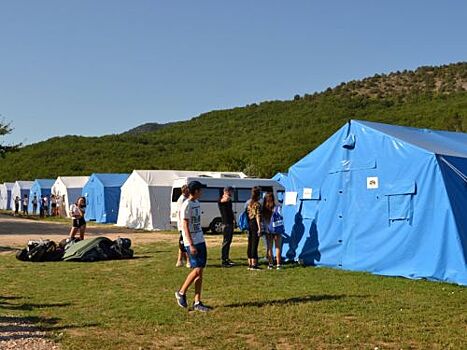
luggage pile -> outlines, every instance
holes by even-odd
[[[50,261],[74,261],[89,262],[105,260],[126,259],[132,258],[134,253],[131,248],[131,240],[127,238],[119,238],[113,241],[105,237],[95,237],[95,238],[73,241],[63,240],[58,244],[50,240],[32,240],[28,242],[27,246],[16,254],[17,259],[23,261],[39,262]]]

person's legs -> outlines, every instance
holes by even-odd
[[[203,274],[203,268],[201,268],[200,267],[198,276],[194,281],[195,285],[195,289],[194,302],[197,303],[201,301],[202,280]]]
[[[84,240],[84,236],[86,229],[86,224],[85,224],[79,227],[81,228],[79,228],[80,234],[80,240]]]
[[[180,289],[179,288],[179,293],[183,295],[187,294],[186,293],[186,292],[191,285],[199,276],[201,268],[194,268],[188,275],[185,280]]]
[[[252,262],[253,256],[253,238],[252,238],[254,234],[250,229],[248,232],[248,244],[247,249],[248,265],[250,268],[253,264],[253,260]]]
[[[252,236],[253,241],[252,244],[252,262],[253,266],[257,266],[258,264],[258,251],[259,239],[258,232],[254,232],[256,233]]]
[[[232,242],[233,234],[233,225],[225,225],[223,234],[224,234],[222,247],[221,256],[222,261],[225,262],[229,260],[230,248]]]
[[[281,235],[279,234],[275,235],[274,236],[274,241],[276,253],[276,262],[277,266],[280,266],[281,264]]]
[[[273,237],[271,234],[267,234],[267,257],[269,265],[269,266],[273,265],[272,249],[273,241]]]
[[[79,229],[75,227],[72,227],[69,235],[70,237],[70,239],[74,239],[76,234],[77,233]]]

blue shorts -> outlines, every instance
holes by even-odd
[[[189,246],[185,246],[189,259],[191,266],[191,268],[204,268],[206,267],[207,257],[207,251],[205,242],[197,244],[194,245],[197,250],[197,252],[195,255],[191,254],[190,248]]]

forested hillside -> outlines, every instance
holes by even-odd
[[[188,121],[167,125],[154,131],[97,137],[70,136],[53,138],[46,141],[24,147],[0,160],[0,182],[21,179],[54,178],[60,175],[88,175],[94,172],[129,172],[134,169],[190,169],[243,171],[250,175],[269,177],[280,171],[287,171],[288,167],[316,147],[350,119],[360,119],[409,126],[467,132],[467,63],[459,63],[438,67],[423,67],[411,72],[398,72],[345,83],[323,92],[302,96],[296,95],[291,101],[271,101],[225,110],[208,112]]]

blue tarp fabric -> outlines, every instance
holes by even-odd
[[[307,265],[325,266],[360,271],[368,271],[376,274],[444,281],[467,285],[467,214],[467,134],[461,133],[410,128],[363,121],[350,121],[316,149],[292,166],[282,183],[288,192],[297,192],[297,203],[284,204],[283,213],[287,233],[284,238],[283,255],[286,259],[300,261]]]
[[[102,223],[117,223],[119,205],[120,199],[121,187],[130,175],[128,174],[93,174],[83,188],[82,194],[87,200],[87,205],[85,215],[85,220],[93,220]]]
[[[38,214],[40,207],[41,200],[42,196],[47,196],[50,202],[51,189],[55,182],[55,179],[36,179],[33,184],[30,190],[29,203],[28,208],[29,212],[33,214]],[[37,212],[33,213],[33,201],[35,195],[37,199]]]

